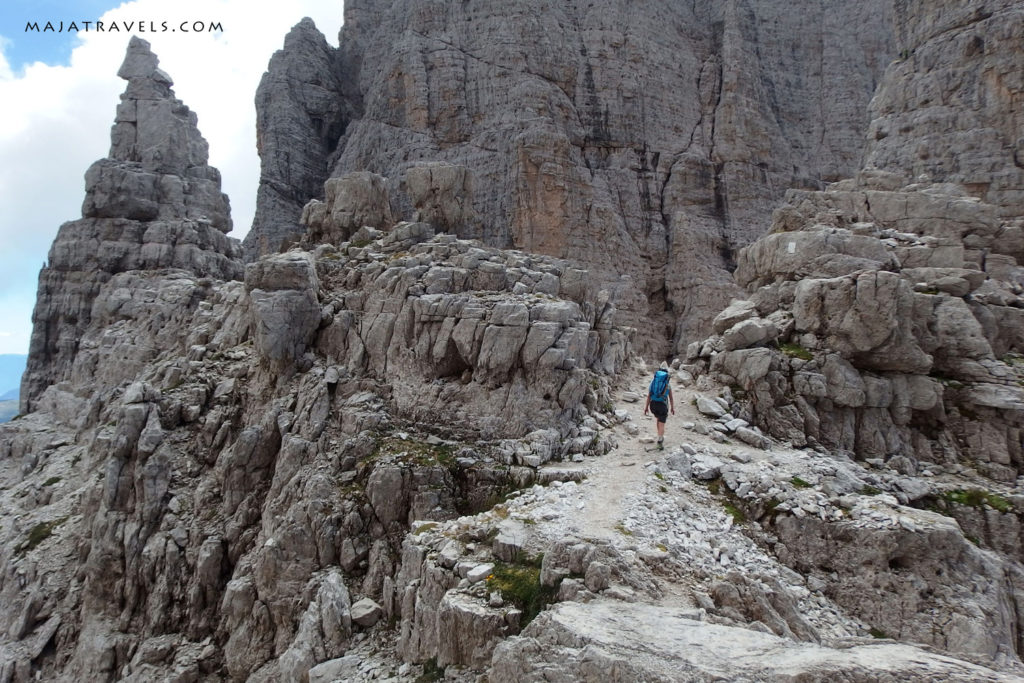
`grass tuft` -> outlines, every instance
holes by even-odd
[[[496,564],[494,570],[486,579],[487,589],[500,591],[503,599],[512,603],[523,612],[522,627],[527,624],[549,604],[554,601],[556,588],[541,585],[539,562],[534,561],[529,564],[519,564],[513,565],[502,563]]]
[[[434,683],[444,679],[445,671],[445,667],[438,666],[436,656],[423,663],[423,673],[415,679],[415,683]]]
[[[813,359],[813,354],[807,349],[798,344],[790,342],[779,344],[779,350],[788,357],[809,361]]]
[[[740,524],[744,523],[746,520],[745,514],[735,505],[728,501],[723,502],[724,510],[733,518],[735,523]]]
[[[973,487],[972,489],[957,489],[944,492],[943,497],[947,502],[972,507],[980,508],[986,505],[1002,513],[1007,513],[1013,510],[1012,503],[998,494]]]

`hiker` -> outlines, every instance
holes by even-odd
[[[652,411],[656,419],[657,437],[657,449],[664,450],[664,436],[666,419],[671,408],[671,414],[675,415],[674,400],[669,382],[669,374],[667,365],[663,364],[656,373],[650,385],[644,411],[645,416]]]

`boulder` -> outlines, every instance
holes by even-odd
[[[306,239],[313,244],[326,243],[337,245],[348,240],[352,234],[364,226],[387,230],[394,224],[385,180],[382,176],[365,171],[358,171],[327,180],[324,184],[325,201],[313,200],[303,208],[300,221],[307,229]]]
[[[364,598],[354,603],[353,603],[350,611],[352,621],[360,626],[367,628],[371,627],[376,624],[382,615],[383,611],[380,605],[371,599]]]

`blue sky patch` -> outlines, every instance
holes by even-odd
[[[123,4],[117,0],[3,0],[0,4],[0,34],[5,40],[3,51],[13,71],[18,74],[25,65],[39,61],[52,66],[68,64],[73,47],[77,44],[77,32],[67,30],[71,22],[76,22],[80,30],[84,28],[83,21],[95,22],[104,12]],[[44,27],[48,21],[57,29],[62,21],[65,30],[61,32],[45,32],[26,31],[26,25],[32,23]]]

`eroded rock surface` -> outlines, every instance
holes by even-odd
[[[464,683],[479,680],[1010,680],[1023,670],[1021,343],[1024,240],[1004,183],[956,185],[870,168],[823,191],[793,190],[772,220],[773,233],[740,251],[785,185],[814,189],[855,162],[843,132],[856,129],[879,33],[837,30],[835,22],[888,22],[873,3],[812,8],[828,41],[785,42],[809,16],[761,1],[726,3],[713,9],[501,6],[348,2],[342,45],[331,51],[308,21],[295,28],[263,84],[277,137],[265,137],[261,214],[286,234],[299,205],[303,230],[242,269],[201,137],[144,43],[133,41],[122,74],[129,82],[107,159],[90,170],[84,214],[58,239],[41,287],[30,412],[0,431],[0,680],[415,680],[422,672]],[[914,75],[894,66],[882,91],[894,99],[899,78],[930,88],[939,73],[998,76],[1012,101],[1015,86],[1005,67],[1015,7],[900,4],[901,37],[928,59]],[[642,400],[652,370],[631,354],[629,320],[653,320],[681,340],[691,328],[714,332],[671,365],[676,406],[665,451],[655,451]],[[1007,179],[991,150],[979,148],[965,166]],[[999,37],[981,46],[958,35],[981,27]],[[994,116],[986,80],[984,102],[948,103]],[[938,45],[966,45],[963,72]],[[821,117],[805,114],[808,92]],[[495,248],[517,244],[545,255]],[[630,59],[650,75],[637,82]]]
[[[256,92],[257,148],[261,158],[261,172],[257,198],[257,212],[252,228],[243,243],[246,259],[250,261],[261,255],[279,251],[282,243],[294,242],[303,233],[298,221],[302,208],[311,198],[322,197],[323,183],[330,168],[329,159],[338,138],[344,131],[348,121],[359,108],[358,99],[349,95],[354,89],[348,74],[344,74],[337,55],[310,19],[306,18],[294,27],[285,38],[283,48],[274,54]]]
[[[425,162],[466,168],[473,179],[466,206],[439,226],[462,237],[578,261],[614,287],[622,320],[664,328],[667,337],[690,342],[735,292],[728,276],[735,251],[760,236],[785,187],[816,187],[854,172],[867,125],[866,106],[891,55],[892,10],[887,2],[819,4],[742,1],[699,7],[676,3],[540,3],[533,1],[486,5],[348,2],[335,63],[329,63],[319,41],[290,38],[262,85],[260,137],[269,141],[295,130],[303,148],[314,145],[316,164],[329,151],[332,177],[367,170],[387,178],[396,219],[423,219],[422,169]],[[320,196],[305,166],[293,181],[278,169],[295,164],[290,147],[264,144],[262,187],[290,197],[292,216],[282,215],[283,204],[261,203],[247,243],[260,254],[278,250],[281,226],[299,219],[294,198]],[[350,84],[333,113],[315,116],[303,97],[289,97],[297,85],[274,78],[285,63],[307,63],[320,79],[302,72],[301,83],[321,82],[325,94]],[[322,133],[341,120],[348,125],[325,144]],[[306,36],[308,24],[294,30]]]
[[[962,184],[973,195],[996,207],[1002,216],[1020,216],[1024,196],[1024,115],[1019,104],[1024,94],[1024,78],[1021,73],[1024,8],[1012,0],[967,1],[963,0],[917,0],[901,4],[898,9],[900,29],[896,35],[900,58],[890,64],[875,98],[871,101],[871,122],[865,159],[868,166],[934,181]]]
[[[952,463],[968,457],[989,477],[1013,482],[1020,473],[1023,394],[1020,384],[1020,357],[1024,335],[1024,314],[1021,224],[1000,218],[998,207],[982,203],[950,185],[913,185],[894,190],[874,189],[894,178],[873,172],[822,193],[793,193],[776,215],[775,231],[741,253],[736,279],[752,293],[749,304],[735,304],[715,319],[722,336],[691,345],[691,355],[746,393],[748,406],[745,417],[774,435],[798,445],[811,444],[852,452],[863,458],[907,456],[919,461]]]
[[[121,180],[90,183],[84,211],[103,215],[67,224],[55,243],[40,295],[38,340],[59,342],[55,358],[49,346],[33,346],[30,413],[4,428],[0,441],[3,495],[0,601],[7,629],[0,644],[0,670],[7,681],[43,678],[152,680],[156,677],[304,680],[316,664],[341,658],[393,611],[403,537],[414,520],[447,520],[537,480],[536,467],[550,459],[603,453],[613,445],[578,422],[607,397],[608,380],[628,358],[630,331],[614,326],[615,308],[583,271],[555,259],[492,249],[415,222],[359,228],[352,240],[272,255],[242,268],[237,244],[225,236],[227,205],[208,166],[193,115],[170,95],[169,82],[144,42],[133,40],[122,73],[130,82],[117,118],[113,157],[93,168],[157,179],[161,194],[147,195]],[[125,108],[158,112],[161,123],[150,129],[146,114],[130,120]],[[150,197],[157,215],[138,213]],[[455,603],[445,613],[462,624]]]
[[[617,603],[595,602],[586,604],[564,603],[540,616],[520,637],[509,639],[497,649],[489,678],[500,683],[548,680],[584,680],[591,677],[610,682],[645,681],[749,681],[784,680],[870,682],[887,678],[924,683],[942,678],[981,682],[1014,680],[987,669],[898,644],[856,645],[836,649],[795,643],[769,634],[694,621],[677,610]]]
[[[65,380],[88,381],[72,375],[73,360],[82,352],[81,338],[94,316],[117,316],[117,307],[143,293],[122,287],[104,309],[93,308],[100,288],[114,276],[139,270],[176,269],[197,277],[232,279],[241,277],[240,249],[226,234],[231,228],[228,199],[220,190],[220,173],[207,164],[208,146],[196,127],[197,117],[173,95],[171,78],[158,67],[158,61],[145,41],[133,37],[118,76],[128,81],[111,134],[110,156],[93,164],[86,174],[86,194],[81,219],[64,224],[52,246],[47,264],[40,274],[28,366],[22,382],[21,413],[37,409],[40,393],[51,384]],[[135,352],[134,364],[124,377],[139,371],[152,354]]]

